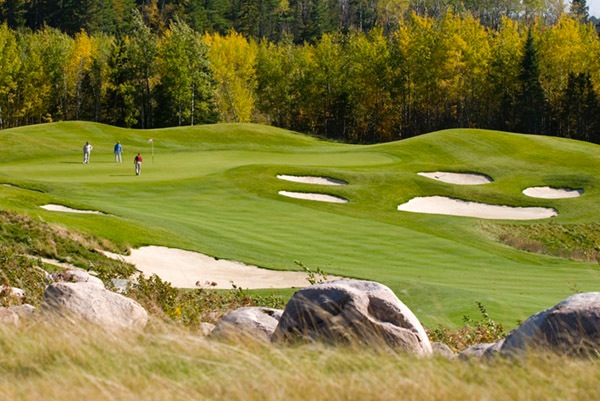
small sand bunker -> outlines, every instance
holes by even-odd
[[[552,199],[573,198],[581,196],[585,190],[582,189],[554,188],[546,186],[544,187],[533,187],[527,188],[521,192],[525,195],[536,198]]]
[[[73,209],[65,206],[52,204],[46,204],[48,205],[39,206],[42,208],[50,211],[65,212],[73,213],[94,214],[104,214],[103,212],[90,210],[85,210]]]
[[[330,185],[334,186],[341,185],[347,185],[347,182],[340,180],[328,177],[306,176],[279,175],[277,175],[277,178],[283,180],[294,182],[310,184],[325,185]]]
[[[232,283],[239,287],[247,289],[304,287],[309,285],[307,273],[294,271],[278,271],[265,269],[237,262],[213,258],[200,253],[158,246],[148,246],[131,250],[131,255],[125,256],[107,252],[103,252],[106,256],[133,264],[146,276],[156,275],[178,288],[201,288],[232,289]],[[329,275],[327,279],[335,279]]]
[[[419,172],[418,175],[433,179],[447,183],[462,185],[474,185],[487,184],[493,182],[492,178],[486,175],[477,173],[463,173],[441,172]]]
[[[408,202],[398,206],[398,210],[419,213],[438,214],[481,218],[488,219],[525,220],[543,219],[556,216],[558,214],[556,210],[552,208],[538,207],[516,207],[486,204],[439,196],[433,196],[429,197],[417,197],[412,199]]]
[[[349,202],[346,199],[336,196],[324,194],[314,193],[295,192],[285,191],[279,191],[278,193],[283,196],[300,199],[311,200],[316,201],[336,203],[345,203]]]

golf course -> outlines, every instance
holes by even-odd
[[[85,122],[62,122],[3,130],[0,139],[0,207],[84,234],[92,234],[117,244],[122,254],[150,245],[191,251],[276,271],[301,271],[300,265],[331,275],[371,280],[388,285],[427,327],[461,324],[463,316],[478,316],[477,301],[484,305],[491,317],[511,328],[534,313],[551,306],[576,292],[598,291],[600,268],[594,261],[583,262],[519,250],[498,241],[491,233],[506,226],[566,227],[592,225],[600,221],[600,146],[568,139],[469,129],[445,130],[395,142],[373,145],[354,145],[329,142],[277,128],[253,124],[222,124],[149,130],[132,130]],[[481,204],[552,210],[554,217],[523,219],[493,219],[398,210],[399,206],[419,197],[442,197]],[[471,185],[442,182],[419,173],[442,172],[486,175],[491,182]],[[544,198],[528,196],[522,191],[536,187],[578,190],[578,197]],[[278,175],[305,177],[328,177],[346,185],[332,185],[279,179]],[[284,196],[280,192],[330,195],[347,202],[333,202]],[[264,288],[251,291],[289,297],[295,288]],[[41,208],[49,204],[102,213],[91,214],[55,211]],[[143,155],[142,174],[136,177],[132,158],[139,152]],[[123,163],[116,163],[112,148],[118,140],[123,146]],[[82,148],[87,140],[93,145],[89,164],[83,164]],[[175,260],[167,268],[178,269]]]

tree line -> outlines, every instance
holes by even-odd
[[[471,13],[446,12],[443,16],[423,16],[415,12],[397,19],[394,26],[374,26],[370,29],[320,34],[319,38],[298,43],[292,34],[275,41],[265,38],[257,39],[237,31],[200,33],[184,20],[175,15],[165,28],[157,31],[135,6],[129,18],[129,27],[118,33],[78,31],[72,35],[47,25],[37,30],[13,29],[6,24],[0,26],[0,128],[60,120],[88,120],[126,127],[149,128],[219,122],[261,122],[336,140],[361,143],[389,141],[452,127],[473,127],[562,136],[600,143],[600,107],[597,88],[600,83],[600,39],[585,14],[561,14],[550,24],[540,18],[530,21],[501,16],[493,28]]]

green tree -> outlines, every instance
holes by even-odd
[[[598,132],[600,128],[600,104],[592,83],[591,78],[589,73],[584,73],[574,74],[569,74],[568,83],[563,98],[563,106],[561,112],[561,136],[598,143],[599,136]]]
[[[589,9],[586,0],[572,0],[571,2],[570,13],[575,19],[582,23],[587,23],[589,20]]]
[[[176,19],[160,40],[159,49],[158,67],[160,72],[160,81],[156,88],[157,98],[161,106],[158,112],[158,126],[165,126],[216,122],[217,115],[213,98],[214,94],[214,88],[207,54],[208,48],[201,38],[199,34],[195,32],[183,21]]]
[[[547,115],[547,106],[545,94],[540,81],[540,74],[537,53],[531,28],[530,27],[525,44],[519,79],[520,86],[516,96],[516,116],[515,127],[518,132],[533,134],[543,134],[545,131],[545,126]]]
[[[389,42],[380,29],[376,29],[367,34],[358,33],[351,35],[348,39],[347,51],[349,58],[348,76],[346,80],[348,87],[348,102],[351,107],[351,113],[348,117],[352,122],[346,130],[351,130],[344,139],[359,142],[378,142],[399,139],[400,135],[402,115],[402,103],[394,94],[395,64]]]

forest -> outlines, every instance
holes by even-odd
[[[88,120],[126,127],[149,128],[222,122],[255,122],[269,124],[329,139],[357,143],[372,143],[396,140],[446,128],[470,127],[559,136],[600,143],[600,38],[584,0],[574,0],[568,7],[560,0],[194,0],[169,1],[97,0],[88,1],[6,0],[0,3],[0,129],[60,120]]]

